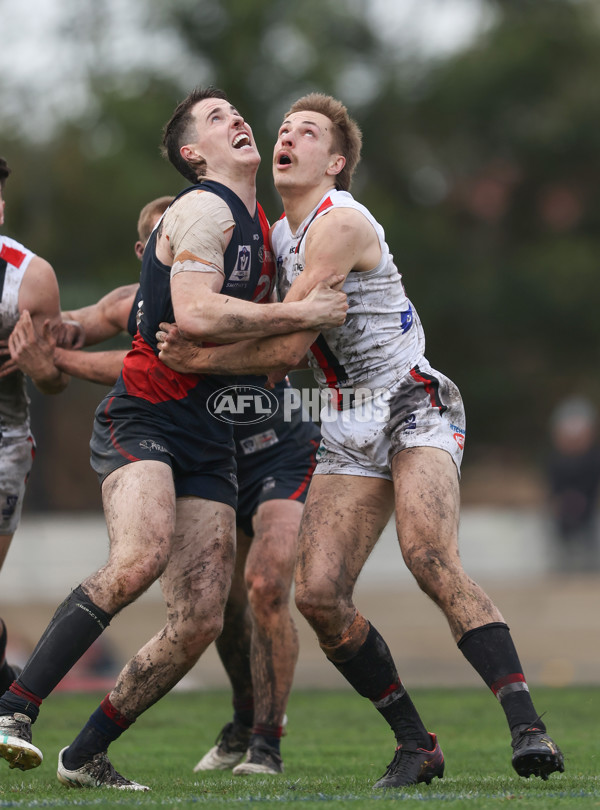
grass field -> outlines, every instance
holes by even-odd
[[[289,733],[281,742],[286,772],[280,777],[233,777],[229,771],[200,776],[191,771],[197,761],[213,743],[221,726],[230,718],[230,700],[228,692],[173,693],[147,712],[109,751],[113,764],[125,775],[152,787],[148,794],[105,790],[70,790],[58,784],[55,775],[57,750],[70,742],[101,696],[60,694],[47,699],[33,734],[46,757],[39,769],[25,772],[4,768],[0,777],[0,807],[110,807],[189,808],[210,807],[259,808],[263,806],[301,810],[323,809],[325,803],[335,808],[380,808],[400,799],[405,810],[422,807],[477,810],[508,807],[534,809],[600,807],[600,688],[535,689],[535,703],[565,755],[566,773],[552,775],[548,781],[518,778],[510,766],[510,739],[501,709],[488,691],[484,689],[411,690],[427,726],[438,734],[446,759],[445,779],[390,792],[372,791],[372,786],[393,756],[394,740],[386,724],[369,703],[349,691],[294,691],[288,707]]]

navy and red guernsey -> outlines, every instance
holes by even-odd
[[[155,250],[158,229],[154,229],[144,251],[138,297],[140,314],[137,332],[117,383],[97,409],[91,444],[92,466],[102,480],[119,466],[141,459],[162,460],[173,468],[177,496],[194,495],[235,505],[237,486],[236,481],[232,425],[215,418],[210,411],[208,401],[215,392],[236,382],[236,377],[178,373],[159,360],[155,335],[161,322],[175,322],[169,283],[172,269],[157,259]],[[205,181],[186,190],[177,198],[195,189],[218,194],[230,208],[235,224],[230,242],[224,256],[224,278],[221,293],[248,301],[268,301],[274,284],[275,266],[268,245],[268,222],[259,204],[253,216],[238,196],[224,185],[213,181]]]

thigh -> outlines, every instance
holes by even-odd
[[[165,599],[170,620],[184,621],[189,619],[202,620],[203,616],[213,618],[223,612],[231,584],[235,554],[235,513],[232,507],[224,503],[197,498],[177,498],[176,526],[168,565],[161,579],[161,586]]]
[[[297,587],[313,590],[332,591],[332,597],[350,598],[357,578],[393,512],[393,488],[391,482],[381,478],[373,478],[348,475],[318,475],[312,479],[301,523],[298,545],[297,570],[296,581]]]
[[[105,566],[83,582],[87,594],[100,606],[110,611],[122,607],[122,599],[128,601],[126,593],[131,597],[142,591],[161,574],[169,555],[175,523],[175,500],[172,474],[169,466],[159,461],[138,461],[119,468],[106,477],[102,489],[103,504],[110,544],[109,557]]]
[[[450,454],[437,448],[419,447],[405,450],[395,455],[392,462],[394,486],[397,530],[403,556],[411,569],[416,557],[420,559],[423,567],[427,566],[432,574],[443,559],[446,565],[460,565],[458,549],[459,495],[459,485],[457,468]]]

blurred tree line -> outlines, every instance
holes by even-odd
[[[465,472],[489,459],[507,465],[536,465],[545,444],[549,412],[563,396],[577,391],[600,403],[599,348],[600,252],[600,97],[595,87],[600,70],[600,17],[594,0],[501,0],[487,2],[492,24],[465,49],[445,58],[408,57],[380,37],[366,0],[306,0],[296,5],[284,0],[181,0],[167,5],[154,0],[152,25],[177,35],[184,83],[145,70],[118,83],[100,63],[89,84],[94,103],[83,117],[60,126],[49,141],[33,143],[0,121],[0,150],[14,169],[7,187],[7,232],[52,262],[58,274],[64,308],[88,304],[113,287],[136,279],[140,270],[132,252],[138,211],[151,198],[178,191],[186,184],[159,154],[161,130],[177,102],[196,84],[222,86],[252,126],[264,159],[259,174],[259,197],[272,221],[282,209],[271,185],[270,160],[278,124],[291,101],[315,89],[341,97],[364,130],[363,158],[353,190],[384,225],[389,244],[426,329],[428,360],[458,383],[466,403],[468,432]],[[104,393],[100,387],[74,381],[67,392],[53,399],[34,396],[33,419],[39,450],[27,508],[92,508],[100,505],[98,487],[88,464],[88,444],[94,407]]]

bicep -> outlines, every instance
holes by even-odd
[[[52,266],[42,258],[36,256],[31,261],[24,275],[19,294],[19,311],[28,310],[33,320],[38,324],[48,319],[53,323],[57,323],[61,320],[60,301],[58,283]]]
[[[317,284],[333,275],[346,276],[359,263],[365,245],[364,217],[352,209],[342,209],[332,211],[318,219],[309,229],[306,234],[304,270],[294,281],[286,297],[286,301],[298,300],[306,296]]]

